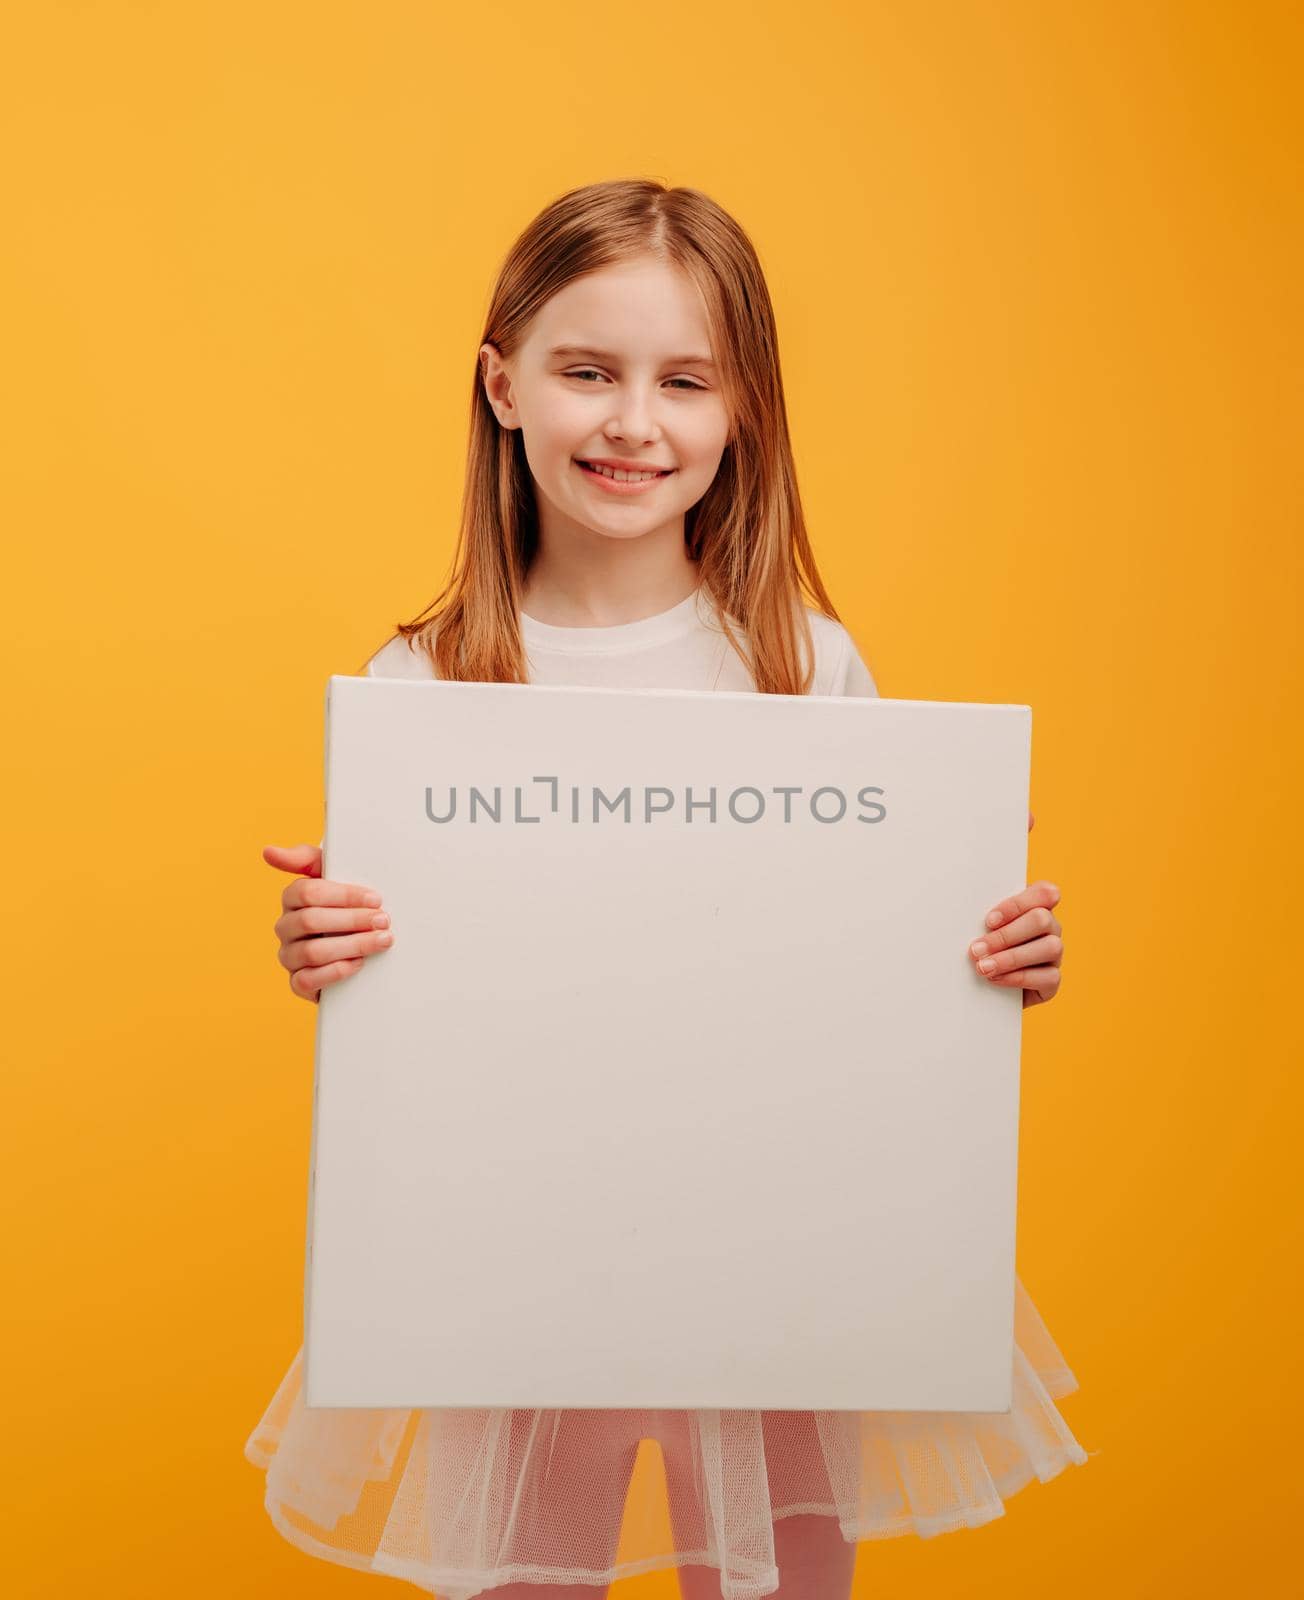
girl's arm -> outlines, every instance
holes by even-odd
[[[969,946],[969,956],[979,974],[999,986],[1022,988],[1024,1008],[1050,1000],[1059,992],[1063,948],[1062,927],[1052,909],[1061,899],[1058,886],[1040,879],[994,907],[987,915],[984,933]],[[850,696],[873,697],[879,695],[873,676],[848,636],[834,693]],[[1028,817],[1029,832],[1035,821],[1030,810]]]

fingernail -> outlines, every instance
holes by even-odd
[[[978,966],[979,970],[985,973],[990,973],[995,969],[996,965],[995,959],[990,958],[978,961]]]
[[[364,895],[364,905],[371,907],[379,907],[382,902],[381,896],[377,893],[369,892]]]
[[[387,946],[392,943],[393,935],[389,932],[381,932],[378,936],[378,943],[382,946]]]
[[[985,940],[977,940],[971,947],[971,953],[976,957],[981,957],[987,955],[989,947]]]
[[[993,928],[999,925],[1001,921],[1001,914],[997,911],[992,911],[987,915],[986,922],[988,926]]]
[[[387,913],[380,912],[372,918],[372,925],[374,929],[381,929],[386,928],[390,925],[390,920]]]

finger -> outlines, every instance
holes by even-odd
[[[379,909],[382,903],[381,894],[368,886],[310,877],[298,877],[285,886],[281,898],[283,911],[289,911],[308,906],[360,907]]]
[[[988,930],[970,945],[970,955],[977,959],[1048,934],[1062,935],[1061,923],[1047,907],[1034,907],[1001,928]]]
[[[315,1001],[319,1000],[321,989],[359,970],[363,963],[361,959],[335,961],[322,967],[307,967],[292,972],[289,979],[292,992],[301,997]]]
[[[279,870],[306,874],[318,878],[321,872],[322,851],[320,846],[301,844],[287,847],[272,845],[263,847],[262,855],[265,861]]]
[[[321,905],[313,905],[285,912],[276,922],[273,930],[278,940],[284,943],[316,935],[388,928],[390,924],[389,913],[369,907],[341,907]]]
[[[1060,892],[1057,886],[1044,880],[1040,880],[1002,901],[987,914],[985,925],[988,930],[998,928],[1016,916],[1035,907],[1052,907],[1060,901]]]
[[[1062,941],[1057,935],[1048,935],[1019,945],[1011,949],[979,958],[976,964],[979,973],[986,977],[994,978],[1019,969],[1027,969],[1034,963],[1042,962],[1057,965],[1061,962],[1063,952]]]
[[[1057,993],[1061,982],[1061,969],[1057,966],[1043,966],[1021,969],[997,975],[990,980],[995,986],[1016,987],[1035,993],[1040,1000],[1048,1000]]]
[[[340,935],[315,936],[283,944],[278,952],[278,958],[281,964],[291,971],[326,965],[336,960],[364,957],[389,948],[393,942],[393,932],[387,930]]]

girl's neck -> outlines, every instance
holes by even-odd
[[[700,584],[698,564],[681,551],[679,560],[650,563],[631,558],[597,569],[548,560],[540,550],[527,573],[520,609],[538,621],[559,627],[596,627],[617,626],[659,614],[684,601]]]

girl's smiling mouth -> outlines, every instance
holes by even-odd
[[[638,493],[651,488],[654,484],[671,475],[675,469],[623,467],[615,467],[604,462],[594,463],[581,458],[575,458],[575,463],[586,476],[606,492],[622,494]]]

